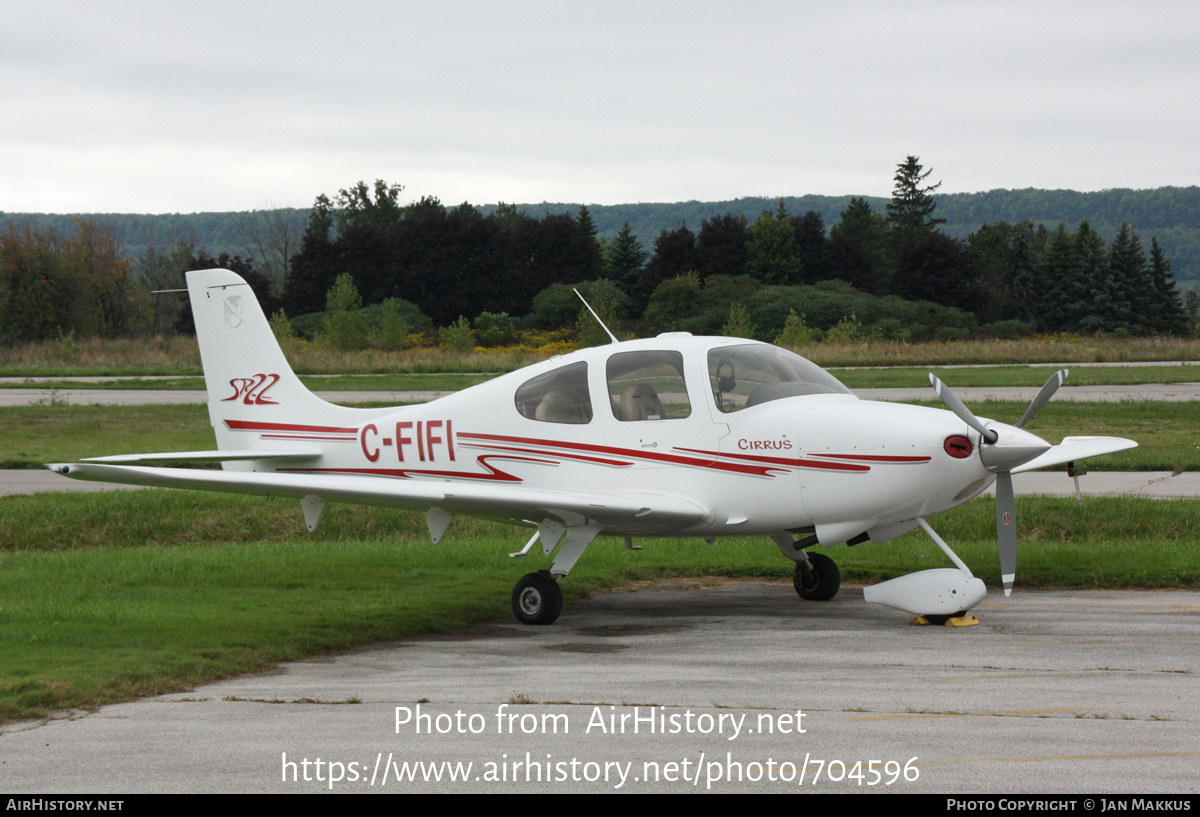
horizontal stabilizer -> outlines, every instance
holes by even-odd
[[[48,466],[52,471],[81,480],[298,498],[314,495],[328,501],[344,501],[414,510],[427,510],[434,505],[449,513],[461,513],[535,524],[546,518],[559,519],[570,527],[588,519],[605,529],[615,529],[639,534],[678,530],[686,525],[711,520],[711,511],[697,500],[675,494],[656,492],[571,491],[514,486],[341,474],[201,470],[90,463],[57,463]]]
[[[264,460],[306,460],[322,456],[322,450],[309,446],[286,449],[246,449],[218,451],[218,450],[117,455],[99,457],[85,458],[84,462],[127,464],[142,462],[158,462]]]
[[[1128,439],[1112,437],[1081,436],[1064,438],[1062,442],[1034,459],[1012,469],[1012,474],[1021,473],[1101,455],[1112,453],[1137,447],[1137,442]]]

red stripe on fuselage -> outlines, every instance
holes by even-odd
[[[810,468],[856,472],[865,472],[870,470],[870,466],[857,465],[846,463],[838,463],[806,460],[801,458],[789,459],[756,455],[715,452],[693,449],[681,449],[676,450],[690,451],[725,458],[743,460],[754,462],[769,463],[798,468]]]
[[[459,439],[513,443],[617,455],[640,460],[646,460],[764,476],[770,476],[769,472],[781,470],[776,467],[735,463],[724,463],[671,454],[638,451],[608,446],[502,435],[459,432]]]
[[[610,459],[579,454],[559,452],[554,452],[556,456],[579,461],[622,467],[627,467],[634,464],[628,461]],[[495,451],[501,451],[519,453],[544,454],[549,453],[531,448],[476,444],[470,443],[460,443],[460,448],[483,448]]]
[[[223,420],[227,427],[232,430],[247,431],[284,431],[318,433],[335,433],[357,435],[360,430],[356,427],[336,427],[298,424],[232,420]]]
[[[477,463],[487,470],[485,474],[454,471],[384,468],[305,468],[279,469],[293,472],[361,474],[402,478],[408,479],[414,476],[437,477],[510,482],[523,482],[521,478],[504,471],[487,461],[492,458],[552,465],[557,465],[557,462],[526,457],[518,457],[503,455],[481,455],[476,458]]]
[[[932,458],[929,456],[900,456],[878,455],[856,454],[826,454],[814,453],[809,456],[836,459],[843,459],[865,461],[884,463],[918,463],[929,462]]]

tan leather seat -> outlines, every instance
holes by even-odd
[[[535,419],[541,421],[564,423],[580,423],[587,422],[578,403],[561,391],[550,391],[545,394],[539,403],[535,412]]]
[[[624,421],[657,420],[665,418],[663,407],[656,391],[650,386],[646,384],[633,384],[622,390],[619,401],[620,419]]]

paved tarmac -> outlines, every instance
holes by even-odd
[[[831,603],[801,602],[787,584],[708,582],[609,593],[568,607],[553,627],[527,627],[507,619],[488,621],[445,636],[418,638],[285,665],[276,670],[65,719],[9,725],[0,736],[0,777],[6,790],[31,793],[399,791],[442,792],[719,792],[1178,793],[1200,791],[1200,592],[1016,591],[1008,601],[995,591],[978,610],[979,627],[909,627],[907,614],[863,602],[859,590],[847,587]]]

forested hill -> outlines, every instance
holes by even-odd
[[[1200,186],[1139,190],[1117,189],[1086,193],[1068,190],[995,190],[978,193],[935,195],[938,217],[947,219],[944,231],[962,239],[986,223],[1031,221],[1053,229],[1062,223],[1072,230],[1085,220],[1108,242],[1124,220],[1148,241],[1151,236],[1157,236],[1178,283],[1193,282],[1189,287],[1200,287]],[[749,197],[719,202],[642,203],[606,206],[587,205],[601,237],[612,238],[627,220],[648,248],[663,229],[672,229],[683,224],[696,231],[707,217],[729,213],[745,215],[751,222],[764,211],[774,211],[781,199],[769,197]],[[789,213],[802,214],[811,210],[820,214],[827,228],[836,223],[854,196],[810,196],[782,197]],[[579,203],[546,203],[518,206],[532,215],[579,211]],[[889,198],[864,196],[876,213],[885,213]],[[495,207],[481,208],[484,213]]]
[[[1067,190],[1003,190],[935,196],[938,217],[946,219],[945,232],[963,238],[983,224],[1001,221],[1015,223],[1027,220],[1053,228],[1062,223],[1072,230],[1085,220],[1108,242],[1114,237],[1121,222],[1126,221],[1146,240],[1155,235],[1171,264],[1176,281],[1189,288],[1200,288],[1200,186],[1140,190],[1116,189],[1085,193]],[[211,253],[250,254],[239,238],[238,222],[246,214],[226,212],[164,215],[84,214],[91,218],[112,223],[128,254],[136,257],[148,243],[169,244],[183,237]],[[729,201],[588,205],[600,236],[611,239],[627,220],[648,250],[661,231],[684,225],[697,231],[705,219],[728,213],[745,215],[750,221],[778,207],[779,197],[748,197]],[[788,212],[799,215],[812,210],[821,215],[827,229],[837,222],[853,196],[783,196]],[[71,215],[0,213],[0,230],[31,219],[38,228],[69,232]],[[546,212],[577,214],[581,203],[518,204],[516,208],[538,218]],[[875,212],[884,213],[889,198],[865,197]],[[289,212],[302,224],[308,214],[304,209]],[[496,205],[477,206],[484,214],[495,211]]]

